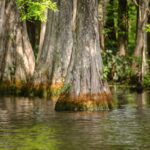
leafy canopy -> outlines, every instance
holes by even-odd
[[[56,2],[52,2],[51,0],[16,0],[18,8],[19,8],[21,16],[21,19],[22,21],[27,19],[28,20],[34,19],[35,20],[46,21],[46,16],[44,14],[46,10],[46,9],[50,9],[55,12],[58,11],[57,7]]]

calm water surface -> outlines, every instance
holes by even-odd
[[[150,93],[146,92],[139,94],[130,91],[126,88],[113,88],[112,91],[116,106],[113,111],[105,112],[78,112],[74,113],[70,112],[55,112],[54,109],[55,102],[48,100],[36,99],[20,98],[0,97],[0,150],[150,150]]]

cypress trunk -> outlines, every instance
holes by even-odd
[[[100,44],[102,49],[104,50],[105,49],[104,36],[104,23],[103,18],[104,20],[103,15],[103,7],[101,3],[99,1],[98,8],[98,13],[99,27],[99,32],[100,38],[99,36],[100,40]]]
[[[70,0],[69,1],[63,0],[57,0],[57,5],[59,12],[54,13],[53,11],[49,10],[48,13],[48,20],[46,26],[46,33],[44,39],[43,45],[39,55],[38,56],[37,64],[35,72],[35,82],[34,82],[36,85],[43,84],[47,86],[55,87],[56,86],[57,88],[57,85],[61,85],[64,80],[64,78],[66,74],[70,59],[73,42],[72,37],[72,14],[73,10],[72,5],[72,1]]]
[[[147,43],[148,55],[150,58],[150,43],[149,45],[150,41],[150,32],[148,32],[147,35]],[[148,24],[150,24],[150,14],[148,17]]]
[[[127,53],[128,37],[128,26],[127,11],[127,0],[119,0],[118,15],[118,25],[119,29],[118,34],[118,40],[119,50],[119,54],[125,56]]]
[[[98,13],[99,27],[100,45],[103,50],[105,49],[105,35],[104,32],[105,34],[105,29],[104,28],[106,24],[106,22],[108,18],[107,12],[108,14],[107,8],[110,0],[99,0],[98,3],[99,1],[98,6]]]
[[[147,0],[140,0],[138,1],[137,12],[137,27],[136,40],[136,44],[134,50],[134,57],[137,58],[133,60],[132,65],[132,69],[134,73],[140,77],[139,81],[141,82],[143,77],[146,72],[147,68],[146,58],[147,46],[147,34],[145,29],[144,29],[147,22],[148,16],[148,7],[149,1]],[[142,65],[140,65],[136,59],[140,59],[142,61]]]
[[[100,51],[99,35],[98,12],[98,5],[97,0],[78,0],[77,3],[76,25],[73,34],[73,46],[71,58],[69,66],[65,80],[63,91],[56,104],[55,110],[71,110],[75,111],[80,110],[99,110],[108,109],[112,107],[112,98],[106,81],[102,81],[102,75],[103,75],[101,71],[103,67]]]
[[[2,16],[3,17],[2,22],[2,24],[0,24],[0,79],[1,81],[18,82],[25,81],[32,75],[34,71],[35,61],[33,52],[29,40],[26,27],[26,23],[25,22],[21,22],[20,19],[19,12],[17,8],[16,1],[14,0],[2,0],[0,3],[0,20]]]
[[[1,0],[0,3],[0,67],[2,67],[2,59],[4,52],[4,45],[5,47],[4,40],[5,42],[4,36],[4,32],[5,34],[4,29],[4,25],[5,27],[4,20],[5,6],[5,0]],[[2,76],[2,71],[0,71],[0,80]]]
[[[39,50],[37,58],[37,63],[39,60],[39,58],[41,54],[44,41],[44,39],[46,32],[46,22],[42,22],[41,25],[40,35],[39,46]],[[48,12],[48,10],[46,10],[45,13],[46,18],[47,18]]]

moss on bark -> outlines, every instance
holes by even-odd
[[[108,110],[112,109],[114,104],[113,103],[113,99],[110,93],[102,92],[104,93],[92,94],[86,94],[76,97],[72,97],[68,95],[64,95],[60,96],[60,97],[57,102],[55,108],[56,111],[93,111]]]

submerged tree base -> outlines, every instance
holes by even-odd
[[[61,96],[58,100],[56,104],[55,109],[57,111],[97,111],[106,110],[110,110],[112,109],[114,104],[113,101],[112,95],[110,93],[102,92],[104,93],[92,94],[85,94],[81,96],[77,97],[73,97],[66,95]]]
[[[47,84],[34,84],[31,82],[24,82],[26,81],[18,82],[14,82],[16,83],[9,81],[2,81],[4,82],[0,82],[0,95],[8,95],[6,96],[11,95],[16,96],[33,97],[42,97],[40,98],[44,97],[59,96],[61,91],[62,83],[54,84],[50,86]]]
[[[92,94],[85,94],[81,96],[77,97],[72,97],[67,94],[63,95],[62,95],[59,97],[55,107],[56,112],[57,111],[94,111],[107,110],[111,110],[113,107],[113,101],[111,93],[103,92],[104,93]],[[13,83],[8,81],[6,82],[1,82],[0,85],[0,95],[7,95],[30,97],[45,97],[47,98],[53,96],[58,96],[60,95],[63,83],[61,83],[54,85],[49,86],[45,84],[38,84],[36,85],[31,82],[19,82]]]

